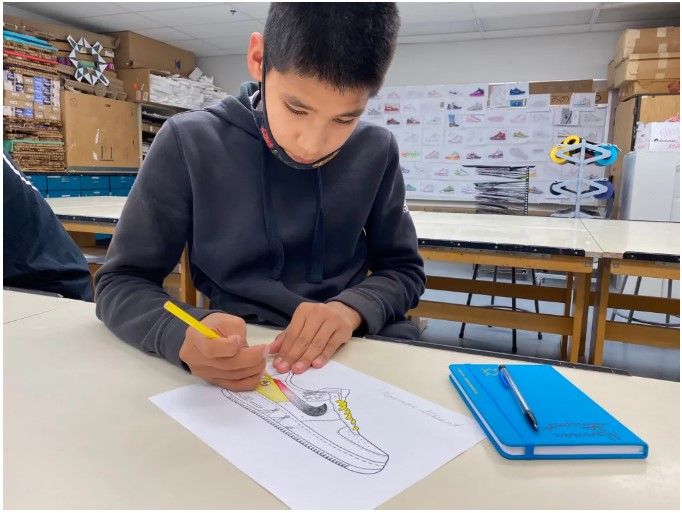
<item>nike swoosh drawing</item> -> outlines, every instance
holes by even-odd
[[[283,383],[278,379],[273,379],[274,382],[287,398],[291,404],[307,415],[312,416],[323,416],[327,411],[327,405],[323,403],[321,406],[313,406],[304,401],[300,398]]]

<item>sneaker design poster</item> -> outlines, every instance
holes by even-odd
[[[300,375],[277,374],[271,366],[256,391],[237,393],[206,384],[189,385],[149,398],[154,404],[291,508],[300,509],[358,509],[375,508],[428,475],[485,438],[482,432],[472,417],[451,411],[398,388],[335,362],[330,362],[322,369],[312,369]]]

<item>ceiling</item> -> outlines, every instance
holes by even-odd
[[[437,2],[411,3],[399,3],[402,23],[399,38],[399,43],[415,43],[464,40],[620,30],[665,25],[679,25],[680,2],[599,3],[591,2]],[[42,16],[97,32],[108,32],[130,30],[174,45],[193,52],[198,56],[245,54],[248,37],[253,31],[262,31],[269,4],[265,2],[224,3],[196,2],[92,2],[88,3],[68,2],[5,2],[5,6],[10,5]]]

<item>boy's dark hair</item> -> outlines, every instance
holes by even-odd
[[[400,20],[396,3],[330,3],[271,3],[264,31],[265,51],[265,70],[275,69],[281,72],[292,71],[304,76],[312,76],[341,90],[367,88],[372,96],[380,89],[394,52]]]

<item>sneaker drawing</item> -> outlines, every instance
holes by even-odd
[[[560,123],[558,124],[566,125],[571,123],[573,114],[571,109],[566,108],[562,108],[561,113],[560,119]]]
[[[411,125],[419,125],[420,123],[420,121],[412,117],[410,117],[406,120],[406,124]]]
[[[525,100],[510,100],[509,105],[511,107],[524,107],[525,105]]]
[[[584,107],[590,107],[591,103],[588,98],[582,97],[577,102],[573,104],[573,107],[583,108]]]
[[[482,116],[478,115],[468,115],[467,117],[466,115],[465,121],[468,123],[481,123],[482,119]]]
[[[479,102],[477,102],[467,108],[468,111],[479,111],[483,110],[483,107],[481,103]]]
[[[501,150],[497,149],[494,153],[488,155],[489,158],[495,159],[499,159],[503,158],[504,154]]]
[[[449,176],[448,170],[445,168],[441,168],[434,173],[435,176],[445,177]]]
[[[494,135],[489,138],[491,140],[499,141],[506,140],[506,133],[502,131],[499,131],[498,133]]]
[[[477,88],[477,89],[469,94],[470,97],[481,97],[485,95],[485,91],[483,89],[479,88]]]
[[[374,108],[370,108],[368,112],[367,113],[368,115],[373,116],[381,115],[381,113],[378,109]]]
[[[406,184],[405,187],[406,191],[413,192],[417,191],[416,187],[414,185],[410,184]]]
[[[395,104],[387,104],[389,103],[385,104],[384,111],[387,112],[399,112],[400,108],[399,109],[399,105]]]
[[[348,403],[349,390],[338,388],[327,388],[316,390],[309,390],[298,387],[292,382],[292,375],[288,374],[284,381],[266,374],[255,391],[236,393],[223,389],[222,393],[231,401],[259,417],[272,426],[321,457],[349,471],[364,474],[374,474],[383,470],[389,459],[389,455],[361,435]]]
[[[441,139],[437,133],[433,133],[427,138],[425,138],[423,142],[426,143],[440,143]]]
[[[527,116],[524,114],[519,114],[509,120],[511,121],[509,122],[516,123],[525,123],[527,120]]]
[[[415,133],[410,133],[410,134],[406,136],[404,140],[406,143],[417,144],[418,142],[418,135]]]
[[[527,92],[515,87],[508,91],[511,96],[517,96],[525,94]]]
[[[498,115],[492,115],[494,116],[489,116],[488,119],[489,122],[498,123],[504,122],[504,116]]]
[[[510,154],[515,157],[522,160],[527,160],[528,156],[524,151],[519,148],[515,147],[514,147],[509,150]]]
[[[400,123],[399,121],[394,118],[389,118],[386,122],[387,125],[399,125]]]
[[[474,152],[471,152],[466,155],[466,159],[472,160],[475,159],[481,159],[481,156],[480,156]]]
[[[444,157],[447,160],[460,160],[460,155],[458,152],[454,151]]]
[[[400,153],[400,157],[403,158],[409,158],[416,159],[420,158],[420,152],[418,151],[404,151]]]
[[[448,102],[446,110],[461,110],[462,108],[462,107],[454,103],[449,103]]]
[[[462,135],[458,134],[457,134],[448,138],[448,142],[450,143],[457,144],[461,144],[463,140]]]
[[[417,109],[416,108],[413,104],[408,104],[410,103],[403,105],[403,111],[408,112],[416,112]]]
[[[583,122],[588,122],[592,123],[597,122],[602,122],[601,117],[594,114],[590,112],[586,112],[582,114],[582,118]]]
[[[448,126],[451,127],[459,127],[460,125],[456,123],[455,118],[456,120],[455,115],[451,114],[449,114],[448,117]]]
[[[469,176],[469,174],[466,170],[459,168],[454,171],[454,173],[455,175],[460,176]]]
[[[451,186],[449,185],[439,191],[442,193],[451,193],[455,191],[455,189]]]
[[[430,90],[427,92],[427,96],[431,98],[439,98],[441,97],[441,93],[436,90]]]
[[[400,99],[400,95],[394,91],[393,91],[389,93],[387,97],[391,99]]]
[[[439,157],[439,152],[436,150],[432,150],[432,151],[424,156],[425,159],[431,159],[429,160],[438,159]]]
[[[453,89],[448,91],[449,93],[449,94],[457,96],[461,94],[459,91]]]
[[[529,136],[522,131],[520,130],[515,132],[514,131],[513,137],[516,138],[528,138]]]
[[[420,192],[429,193],[430,193],[434,192],[435,188],[433,184],[429,183],[425,183],[427,184],[422,184],[420,188]]]

